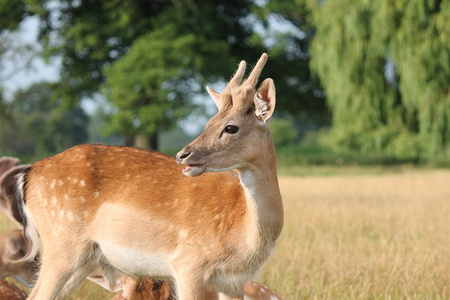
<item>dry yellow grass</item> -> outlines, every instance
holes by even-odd
[[[279,178],[285,207],[285,227],[274,254],[265,265],[257,280],[269,286],[286,299],[450,299],[450,171],[410,171],[406,173],[375,175],[342,175],[323,177]],[[105,291],[91,283],[85,283],[71,299],[110,299],[113,294]],[[2,228],[9,225],[1,215],[0,220]]]
[[[302,178],[281,178],[280,182],[285,206],[285,227],[273,257],[264,266],[259,279],[288,299],[450,299],[450,171],[418,171],[391,175],[310,177]]]

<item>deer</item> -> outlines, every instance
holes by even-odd
[[[263,53],[248,77],[243,81],[247,62],[241,61],[235,74],[221,93],[206,87],[219,111],[209,120],[203,133],[174,156],[139,148],[90,144],[80,145],[34,163],[19,176],[17,194],[23,217],[25,235],[32,245],[25,259],[32,259],[42,247],[40,273],[28,299],[66,299],[94,269],[101,267],[107,275],[117,270],[131,276],[173,281],[179,300],[204,299],[207,289],[215,290],[221,299],[243,299],[245,283],[253,279],[271,253],[282,230],[284,218],[283,205],[277,178],[275,149],[268,126],[275,107],[275,88],[272,78],[265,79],[256,91],[256,83],[269,56]]]
[[[20,163],[20,159],[14,157],[4,156],[0,158],[0,176],[6,171],[11,168],[19,164]]]
[[[19,282],[28,287],[32,286],[34,277],[38,268],[37,260],[29,261],[21,261],[28,251],[28,246],[26,242],[21,229],[13,229],[0,235],[0,280],[10,276],[14,278]]]
[[[114,276],[115,286],[110,286],[108,278],[103,274],[89,275],[91,276],[87,278],[108,290],[113,292],[117,292],[111,300],[174,300],[176,295],[174,294],[175,288],[173,282],[162,280],[156,280],[145,278],[133,278],[120,272],[115,272]],[[282,298],[275,292],[268,287],[258,282],[246,282],[244,289],[244,300],[281,300]],[[217,292],[211,289],[207,289],[205,295],[205,300],[218,300],[219,296]]]
[[[111,300],[173,300],[174,298],[173,290],[174,288],[172,283],[168,281],[148,279],[139,279],[130,277],[125,275],[122,279],[122,289],[117,293],[114,296]]]
[[[123,286],[123,290],[119,291],[111,300],[174,300],[174,288],[172,282],[147,279],[135,279],[124,275]],[[256,282],[249,282],[245,284],[244,291],[244,300],[281,300],[281,297],[269,288],[268,287]],[[205,300],[218,300],[219,298],[218,294],[213,290],[206,290]]]
[[[13,284],[9,282],[4,280],[0,280],[0,299],[5,300],[24,300],[28,297],[27,296],[24,291],[23,291],[19,288]]]

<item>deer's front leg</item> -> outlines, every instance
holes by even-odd
[[[243,300],[244,298],[244,293],[241,294],[243,295],[238,297],[234,296],[229,296],[225,294],[221,293],[219,293],[219,299],[222,300]]]
[[[175,279],[176,289],[177,295],[179,300],[205,300],[206,287],[202,276],[198,276],[197,274],[193,274],[193,272],[189,270],[184,270],[186,271],[177,272],[176,281]]]

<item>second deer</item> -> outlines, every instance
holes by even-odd
[[[19,260],[24,257],[28,250],[27,244],[23,236],[22,230],[14,229],[0,235],[0,279],[10,276],[28,287],[31,287],[38,268],[37,259],[29,262]]]
[[[172,282],[163,281],[159,281],[148,279],[134,279],[126,276],[123,285],[123,290],[117,293],[111,300],[175,300],[174,289]],[[248,282],[244,288],[244,300],[281,300],[281,297],[269,288],[257,282]],[[218,300],[219,298],[218,294],[212,290],[207,290],[205,300]]]

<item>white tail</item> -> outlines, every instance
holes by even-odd
[[[19,185],[20,206],[23,207],[25,232],[34,244],[31,256],[38,251],[38,235],[42,243],[42,266],[38,281],[29,299],[66,299],[96,267],[117,269],[133,276],[174,280],[179,299],[203,299],[207,288],[218,292],[221,299],[241,299],[244,294],[244,286],[258,271],[271,252],[283,226],[283,209],[276,172],[275,150],[268,127],[275,104],[275,88],[272,79],[266,79],[255,92],[255,86],[268,57],[264,53],[246,81],[241,85],[245,70],[245,62],[241,62],[238,71],[221,94],[208,89],[220,111],[208,123],[205,130],[197,139],[180,151],[176,158],[144,149],[98,145],[82,145],[36,163],[22,176]],[[224,171],[237,169],[237,173]]]
[[[22,216],[17,202],[18,198],[16,193],[17,189],[18,176],[26,171],[31,165],[17,165],[5,170],[3,174],[0,174],[0,209],[20,228],[22,228]],[[0,161],[1,164],[1,158]]]

